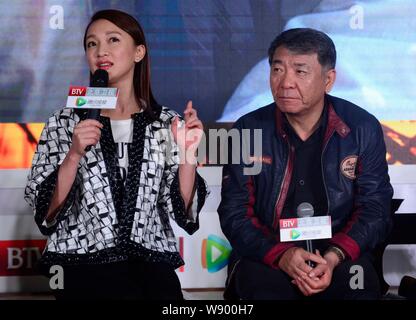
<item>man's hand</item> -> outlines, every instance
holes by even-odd
[[[296,279],[306,276],[314,269],[308,265],[306,261],[312,261],[318,264],[326,265],[327,261],[320,256],[306,251],[303,248],[295,247],[287,250],[281,257],[278,264],[279,268],[287,273],[291,278]]]
[[[299,276],[292,281],[299,289],[305,296],[310,296],[316,294],[325,290],[330,284],[332,280],[332,276],[334,268],[340,263],[338,256],[332,252],[328,252],[324,257],[326,264],[317,264],[316,267],[306,274]],[[316,254],[321,257],[321,256],[318,250],[316,250]]]

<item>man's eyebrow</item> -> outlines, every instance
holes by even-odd
[[[307,63],[295,63],[293,64],[297,67],[309,67]]]
[[[293,65],[296,67],[304,67],[309,68],[309,65],[306,63],[299,62],[295,62]],[[275,59],[272,61],[272,65],[281,64],[283,64],[283,61],[279,59]]]

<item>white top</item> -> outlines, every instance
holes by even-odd
[[[119,165],[121,176],[123,182],[125,184],[128,170],[128,144],[132,143],[133,135],[133,119],[127,119],[125,120],[111,120],[111,127],[114,140],[117,146],[117,156],[119,161]]]

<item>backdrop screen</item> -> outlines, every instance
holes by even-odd
[[[414,74],[416,67],[416,4],[410,0],[383,0],[353,1],[312,0],[306,1],[284,0],[238,0],[232,1],[206,0],[98,1],[0,1],[0,104],[0,168],[19,168],[28,166],[41,128],[34,123],[43,123],[50,113],[64,106],[69,85],[87,85],[89,72],[82,43],[85,28],[92,14],[100,9],[115,8],[129,12],[139,20],[145,30],[151,59],[151,74],[153,90],[158,102],[182,113],[188,99],[193,100],[200,116],[205,123],[234,121],[242,115],[272,101],[268,80],[269,66],[266,57],[269,44],[280,31],[294,27],[312,27],[326,32],[335,42],[337,49],[337,80],[332,94],[351,101],[371,112],[382,122],[388,149],[389,164],[415,164],[416,151],[416,109],[413,103],[416,99],[416,78]]]

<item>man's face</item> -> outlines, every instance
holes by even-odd
[[[325,93],[330,91],[335,80],[335,69],[327,70],[323,69],[318,60],[317,54],[296,54],[281,46],[276,49],[273,56],[270,73],[270,85],[273,97],[277,105],[280,110],[293,116],[304,116],[323,107]]]

